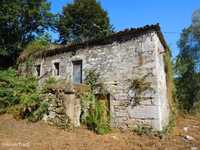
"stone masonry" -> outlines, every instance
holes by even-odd
[[[114,127],[130,127],[136,124],[143,124],[151,126],[156,130],[161,130],[168,124],[169,112],[169,106],[167,98],[167,90],[164,56],[166,49],[162,38],[160,38],[160,31],[153,27],[149,26],[143,32],[143,27],[137,30],[131,31],[131,35],[124,35],[125,40],[123,40],[123,36],[120,42],[117,38],[106,44],[95,44],[91,46],[86,46],[82,48],[78,48],[75,50],[66,50],[49,56],[39,55],[34,58],[34,65],[41,65],[41,77],[40,79],[41,83],[50,76],[53,76],[58,79],[68,80],[73,82],[73,62],[82,60],[82,73],[83,83],[85,77],[84,70],[95,69],[100,75],[101,80],[104,84],[110,96],[110,103],[111,125]],[[143,84],[149,85],[145,88],[140,92],[139,98],[136,95],[137,89],[131,88],[132,81],[143,81]],[[59,63],[59,75],[55,75],[55,69],[52,65],[56,62]],[[36,75],[36,70],[33,66],[32,71]],[[135,103],[138,99],[140,103]],[[127,39],[127,36],[131,37]]]

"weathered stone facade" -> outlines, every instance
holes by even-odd
[[[165,50],[163,42],[158,34],[158,31],[153,29],[143,31],[138,35],[123,41],[114,40],[107,44],[95,45],[77,49],[73,51],[64,51],[61,53],[45,57],[35,57],[34,62],[35,65],[41,65],[41,82],[51,76],[53,76],[59,79],[64,79],[69,81],[73,81],[73,62],[82,60],[82,74],[83,82],[85,77],[84,70],[95,69],[100,74],[100,78],[110,95],[110,105],[111,123],[113,127],[130,127],[135,124],[146,124],[151,126],[157,130],[161,130],[167,125],[169,116],[169,106],[167,98],[166,76],[165,69],[164,58]],[[132,81],[140,81],[141,79],[145,83],[150,83],[148,89],[147,87],[140,92],[140,102],[136,104],[136,89],[130,88]],[[59,75],[57,76],[55,72],[55,67],[53,66],[55,62],[59,63]],[[36,70],[33,66],[32,70],[36,75]],[[132,35],[134,35],[133,31]]]
[[[80,117],[81,111],[80,100],[81,99],[76,96],[75,91],[73,86],[66,83],[67,85],[68,86],[50,88],[48,94],[46,94],[44,100],[48,102],[49,106],[48,108],[48,112],[43,116],[43,120],[51,125],[54,125],[60,128],[68,128],[72,126],[75,127],[79,127],[80,125]]]

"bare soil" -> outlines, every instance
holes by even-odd
[[[144,136],[140,136],[135,133],[126,131],[113,130],[110,134],[104,135],[98,135],[86,129],[82,128],[71,130],[70,131],[59,129],[55,127],[50,126],[42,122],[34,123],[29,123],[25,120],[21,120],[17,121],[10,115],[0,115],[0,150],[130,150],[191,150],[195,150],[200,149],[200,117],[193,117],[189,116],[183,117],[179,117],[177,120],[177,125],[173,132],[169,135],[161,139],[159,137],[143,135]],[[190,136],[194,138],[191,141],[183,137],[186,136]],[[188,131],[185,131],[187,127]]]

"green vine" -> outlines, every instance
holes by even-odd
[[[151,82],[147,82],[146,79],[150,74],[148,74],[146,75],[140,79],[134,79],[129,81],[131,84],[129,88],[129,90],[131,90],[135,92],[134,96],[131,97],[131,102],[135,102],[133,104],[133,106],[140,105],[142,100],[143,102],[145,99],[145,98],[141,96],[143,92],[145,92],[147,90],[154,90],[151,86]]]
[[[108,112],[106,104],[102,102],[97,98],[96,94],[99,93],[103,95],[107,92],[104,91],[106,91],[102,83],[100,82],[99,81],[99,74],[94,70],[87,70],[85,74],[86,74],[86,76],[85,83],[89,86],[91,90],[87,92],[82,95],[80,95],[81,101],[81,121],[82,123],[87,125],[88,129],[89,129],[97,133],[98,134],[104,134],[109,132],[110,131],[110,127],[109,120],[110,122],[109,115],[106,113]]]

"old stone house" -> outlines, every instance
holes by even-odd
[[[52,76],[58,79],[64,79],[72,82],[76,84],[84,83],[85,75],[85,70],[95,69],[100,74],[100,78],[109,94],[109,107],[111,118],[111,125],[114,127],[119,127],[130,126],[136,124],[146,124],[151,126],[157,130],[162,130],[168,123],[170,110],[167,95],[167,89],[164,56],[167,49],[167,45],[161,32],[158,24],[155,25],[147,26],[140,28],[121,31],[103,39],[90,41],[82,43],[69,45],[70,46],[61,46],[57,48],[43,51],[33,54],[34,62],[32,72],[42,81],[50,76]]]

